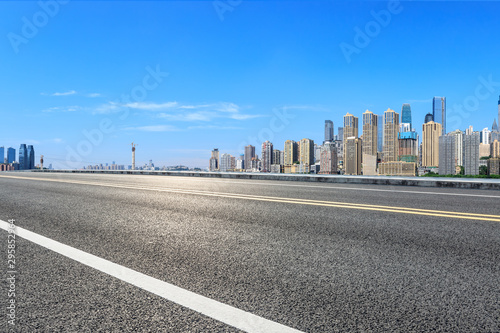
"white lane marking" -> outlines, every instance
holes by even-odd
[[[142,289],[164,298],[165,299],[195,311],[226,324],[247,332],[260,332],[264,333],[269,332],[302,332],[297,330],[225,304],[157,279],[120,265],[69,246],[22,228],[15,226],[16,235],[55,252]],[[10,229],[10,225],[7,221],[0,220],[0,228],[6,231]]]

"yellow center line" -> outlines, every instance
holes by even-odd
[[[155,186],[145,186],[122,183],[101,183],[71,180],[64,180],[45,178],[24,177],[18,176],[6,176],[0,175],[0,177],[55,182],[86,185],[142,190],[198,195],[217,197],[241,199],[261,201],[308,205],[330,207],[387,212],[429,216],[443,217],[476,220],[500,222],[500,216],[459,212],[431,210],[412,208],[362,204],[339,202],[292,198],[262,196],[242,194],[217,192],[183,189],[166,188]]]

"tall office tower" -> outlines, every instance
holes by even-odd
[[[417,163],[418,159],[418,143],[419,139],[418,134],[414,131],[410,131],[406,132],[400,132],[398,135],[398,149],[399,147],[398,155],[398,161],[411,162]]]
[[[220,171],[225,172],[226,172],[231,169],[231,157],[233,157],[229,154],[225,153],[221,155],[220,160],[220,168],[219,166]]]
[[[491,149],[490,154],[492,158],[500,158],[500,141],[498,140],[494,140],[491,144]]]
[[[384,112],[384,135],[383,158],[383,162],[390,162],[398,160],[399,150],[398,138],[399,126],[399,114],[393,110],[389,109]]]
[[[439,137],[439,175],[456,175],[456,169],[457,165],[455,153],[455,145],[456,135],[445,135]]]
[[[16,161],[15,157],[16,153],[14,148],[10,147],[7,150],[7,163],[14,163]]]
[[[447,134],[455,136],[455,151],[456,165],[459,166],[463,166],[463,137],[464,133],[460,130],[456,130]]]
[[[209,161],[209,170],[211,171],[215,171],[219,170],[220,164],[220,158],[219,151],[218,149],[214,149],[211,154],[211,157]]]
[[[490,144],[491,132],[487,129],[489,128],[484,128],[480,133],[480,143],[485,144]]]
[[[434,97],[433,100],[433,118],[434,122],[439,123],[441,124],[442,128],[442,135],[444,135],[447,133],[446,130],[446,98],[444,97]]]
[[[409,124],[410,128],[410,132],[412,128],[412,121],[411,108],[410,104],[403,104],[402,107],[401,123],[408,124]]]
[[[350,137],[346,139],[344,154],[344,169],[346,175],[360,175],[361,173],[362,146],[362,140],[358,138],[354,137]]]
[[[262,145],[262,161],[261,159],[262,167],[262,172],[271,172],[271,166],[273,163],[273,145],[270,141],[265,141]]]
[[[28,145],[27,149],[28,155],[28,169],[35,169],[35,153],[33,145]]]
[[[21,144],[20,146],[19,153],[19,169],[22,170],[27,170],[29,167],[28,151],[26,146],[25,144]]]
[[[463,158],[464,166],[463,164],[465,175],[479,175],[479,156],[480,136],[479,132],[474,132],[468,135],[466,134],[463,138],[463,145],[464,149]]]
[[[334,140],[334,123],[330,120],[325,120],[325,134],[324,141],[326,142],[330,142]]]
[[[282,159],[283,155],[281,150],[273,149],[273,153],[272,164],[280,165],[284,165],[284,163]]]
[[[425,118],[424,123],[427,123],[431,121],[435,121],[434,120],[432,113],[427,113],[429,114],[426,114]]]
[[[362,116],[363,126],[362,154],[364,155],[377,156],[378,138],[378,117],[371,111],[367,110]]]
[[[314,141],[309,139],[304,138],[300,142],[300,164],[303,165],[306,170],[309,170],[309,167],[315,163],[314,156]]]
[[[2,147],[0,147],[0,163],[4,163],[5,161],[5,149],[2,145]]]
[[[422,167],[438,167],[439,163],[439,137],[442,133],[442,129],[441,124],[440,124],[433,121],[423,124],[423,130],[422,134],[423,138],[422,145]]]
[[[358,138],[358,118],[348,113],[344,116],[344,121],[343,136],[342,141],[345,143],[348,137],[353,137]]]
[[[377,139],[377,152],[383,153],[383,136],[384,120],[383,122],[384,116],[382,115],[377,115],[377,132],[378,130]]]
[[[320,162],[321,152],[323,145],[319,145],[315,143],[314,146],[314,159],[315,163],[319,163]],[[332,142],[334,141],[330,141],[328,142]]]
[[[284,169],[285,173],[291,173],[291,168],[293,164],[298,161],[298,143],[292,140],[286,140],[284,146],[284,164],[285,168]]]
[[[321,150],[320,167],[320,174],[337,174],[337,164],[338,163],[337,156],[337,148],[334,142],[326,142],[323,146]]]
[[[492,132],[495,131],[493,132],[498,132],[498,126],[495,118],[492,125]]]
[[[498,122],[500,125],[500,97],[499,95],[498,106]]]
[[[343,134],[344,128],[342,127],[338,127],[338,131],[337,140],[339,141],[343,141]]]
[[[245,152],[244,165],[246,170],[248,170],[252,169],[252,160],[255,156],[255,146],[249,145],[247,146],[245,146]]]

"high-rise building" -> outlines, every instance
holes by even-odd
[[[498,106],[498,123],[500,126],[500,97],[499,95]]]
[[[500,141],[498,140],[494,140],[491,144],[491,148],[490,154],[492,158],[500,158]]]
[[[321,150],[320,167],[320,174],[337,174],[337,148],[334,142],[326,142],[323,146]]]
[[[220,156],[220,165],[219,170],[222,172],[226,172],[233,169],[231,166],[231,160],[232,156],[229,154],[225,153]]]
[[[383,136],[384,120],[383,122],[384,116],[382,115],[377,115],[377,132],[378,130],[377,139],[377,152],[383,153]]]
[[[325,120],[325,132],[324,141],[326,142],[330,142],[334,140],[334,123],[330,120]]]
[[[498,126],[495,118],[492,125],[492,132],[494,131],[498,132]]]
[[[255,156],[255,146],[249,145],[247,146],[245,146],[245,154],[244,165],[246,170],[248,170],[252,169],[252,160]]]
[[[480,136],[479,132],[472,132],[474,133],[464,135],[463,140],[463,150],[464,148],[463,157],[464,169],[465,175],[479,175],[479,156]]]
[[[414,131],[409,131],[407,132],[400,132],[398,135],[398,161],[410,162],[417,163],[418,161],[418,144],[419,138],[418,134]]]
[[[474,134],[473,127],[471,124],[467,130],[466,128],[465,134],[467,135],[471,135],[473,132]]]
[[[439,175],[456,175],[457,160],[455,154],[455,141],[457,137],[454,135],[445,135],[439,137]]]
[[[300,164],[303,165],[306,170],[308,170],[309,169],[312,164],[313,166],[315,162],[314,157],[314,142],[313,140],[304,138],[300,142]]]
[[[433,100],[433,118],[434,122],[439,123],[441,124],[442,128],[442,135],[444,135],[447,133],[446,130],[446,98],[444,97],[434,97]]]
[[[377,155],[378,131],[378,117],[372,112],[368,110],[362,115],[363,126],[362,155],[368,155],[375,156]]]
[[[431,121],[434,121],[433,114],[431,113],[427,113],[429,114],[426,114],[425,118],[424,123],[427,123]]]
[[[490,144],[491,133],[488,128],[484,128],[480,133],[480,143],[486,144]]]
[[[292,169],[291,168],[298,160],[299,159],[298,152],[298,143],[292,140],[286,140],[284,146],[284,172],[287,173],[291,173]]]
[[[218,171],[220,166],[220,156],[219,151],[217,148],[212,151],[210,160],[209,161],[209,170],[212,171]]]
[[[393,110],[389,109],[384,112],[384,135],[383,158],[383,162],[390,162],[398,160],[399,150],[398,135],[399,129],[399,114]]]
[[[463,166],[463,137],[464,133],[460,130],[456,130],[447,134],[455,136],[455,151],[456,165],[459,166]]]
[[[271,166],[273,163],[273,145],[270,141],[265,141],[262,145],[262,158],[261,162],[262,168],[261,172],[271,172]]]
[[[439,136],[441,136],[442,132],[441,124],[430,121],[430,122],[423,124],[422,141],[422,167],[438,167],[439,163]]]
[[[7,150],[7,163],[13,163],[16,161],[16,157],[15,159],[16,154],[15,149],[11,147],[10,146]]]
[[[353,137],[358,138],[358,118],[354,116],[351,114],[347,113],[344,117],[343,140],[342,138],[344,145],[348,137]]]
[[[409,124],[410,128],[410,132],[412,128],[412,121],[411,108],[410,104],[403,104],[402,107],[401,123],[405,124]]]
[[[2,145],[2,147],[0,147],[0,163],[4,163],[5,161],[5,149]]]
[[[28,145],[27,149],[28,155],[28,169],[35,169],[35,153],[33,145]]]
[[[273,149],[273,153],[272,164],[280,165],[284,165],[283,157],[283,153],[281,150]]]
[[[27,144],[21,144],[19,150],[19,169],[21,170],[25,170],[29,169],[29,164],[28,151],[26,145]]]
[[[362,140],[358,138],[354,137],[350,137],[346,139],[344,154],[344,169],[346,175],[361,175],[361,168],[362,162],[361,164],[362,154]]]
[[[338,127],[338,131],[337,140],[339,141],[343,141],[343,129],[344,131],[343,127]]]

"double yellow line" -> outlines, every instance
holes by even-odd
[[[40,181],[57,182],[73,184],[87,185],[128,189],[142,190],[195,195],[248,200],[270,202],[295,204],[350,209],[376,211],[394,213],[417,215],[452,218],[485,221],[500,222],[500,215],[495,215],[479,214],[459,212],[432,210],[403,207],[377,205],[361,204],[341,202],[304,199],[253,195],[229,193],[182,189],[169,188],[154,186],[144,186],[122,183],[102,183],[82,181],[44,178],[13,176],[6,176],[0,175],[0,178],[7,178],[22,179]]]

